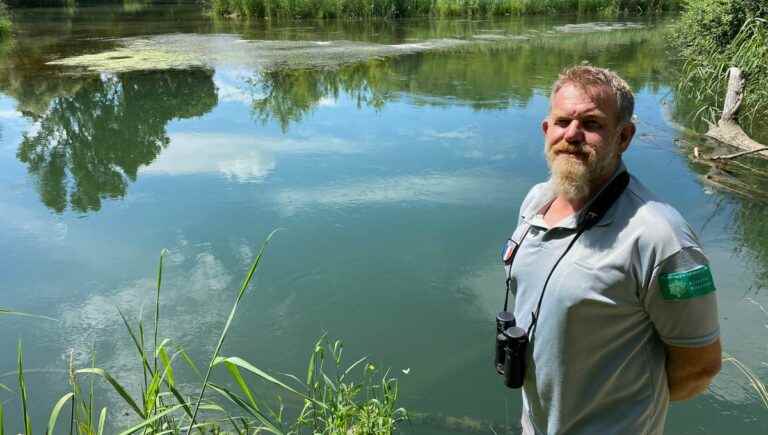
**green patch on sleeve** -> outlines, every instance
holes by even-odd
[[[716,290],[710,269],[708,265],[702,265],[688,271],[669,273],[660,275],[659,282],[663,298],[667,300],[683,300],[705,295]]]

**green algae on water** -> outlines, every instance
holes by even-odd
[[[185,69],[205,66],[200,58],[174,50],[165,50],[157,48],[149,44],[141,44],[145,41],[134,41],[131,45],[100,53],[76,56],[52,61],[48,64],[66,66],[79,67],[91,72],[117,73],[141,70],[152,70]]]

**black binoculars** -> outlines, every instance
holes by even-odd
[[[528,335],[525,329],[516,326],[516,322],[513,314],[508,311],[501,311],[496,318],[496,341],[495,364],[496,370],[500,375],[504,376],[504,385],[510,388],[520,388],[523,384],[526,366],[526,350],[528,343]]]

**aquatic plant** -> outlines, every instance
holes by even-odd
[[[611,15],[626,14],[647,14],[678,9],[680,0],[209,0],[211,12],[215,15],[264,18],[370,18],[375,17],[390,18],[424,16],[455,17],[481,17],[505,15],[524,15],[558,13],[593,13],[598,12]]]
[[[143,377],[139,395],[132,394],[117,377],[96,365],[93,358],[89,367],[77,368],[71,355],[68,373],[70,390],[59,398],[50,411],[45,433],[53,435],[60,420],[68,419],[69,432],[81,435],[101,435],[107,431],[126,435],[141,431],[142,434],[221,433],[249,434],[262,433],[293,435],[303,433],[326,434],[391,434],[407,416],[406,411],[396,405],[399,397],[398,381],[386,371],[382,373],[364,357],[346,367],[343,361],[343,344],[339,341],[329,342],[324,335],[314,344],[305,380],[286,374],[283,380],[236,356],[221,356],[221,351],[238,308],[259,265],[273,232],[267,237],[240,288],[204,375],[183,347],[166,339],[161,341],[159,329],[164,252],[160,255],[154,299],[155,303],[151,338],[146,336],[143,315],[134,325],[118,310],[120,316],[132,340]],[[129,427],[118,430],[109,426],[110,409],[97,405],[95,379],[101,379],[117,393],[125,410],[131,412],[134,420]],[[20,404],[20,420],[25,434],[44,433],[30,415],[28,384],[25,377],[23,350],[20,342],[17,351],[17,393]],[[213,383],[210,376],[213,370],[224,367],[231,380],[231,385]],[[181,387],[200,382],[195,398]],[[0,400],[0,434],[4,433],[6,417]],[[184,373],[192,373],[196,379],[186,382],[179,377]],[[265,392],[277,395],[275,400],[262,399]],[[13,392],[10,387],[0,384],[0,391]],[[0,314],[21,314],[3,308]],[[216,395],[206,394],[207,388]],[[280,393],[287,395],[285,401]]]

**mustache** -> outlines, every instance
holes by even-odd
[[[549,152],[552,154],[566,153],[575,154],[591,155],[590,149],[583,145],[574,145],[564,141],[562,141],[553,145],[549,148]]]

